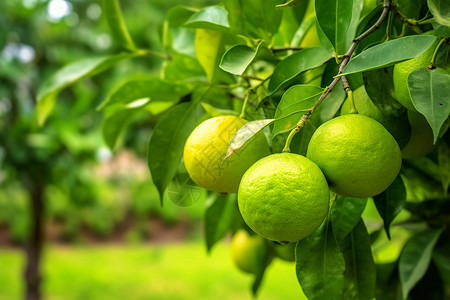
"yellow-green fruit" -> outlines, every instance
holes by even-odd
[[[247,143],[236,153],[224,160],[230,141],[234,135],[247,121],[241,118],[234,116],[221,116],[206,120],[196,127],[187,140],[184,148],[184,152],[183,156],[186,169],[193,181],[200,186],[206,189],[220,193],[233,193],[237,192],[241,177],[250,166],[259,159],[271,153],[265,137],[262,133],[258,133],[257,136]]]
[[[250,236],[245,230],[239,230],[233,237],[231,247],[231,253],[232,259],[236,266],[241,270],[248,273],[255,273],[260,262],[265,250],[264,240],[258,236]]]
[[[282,242],[294,242],[305,238],[317,229],[323,221],[328,212],[329,190],[325,177],[319,167],[303,156],[290,153],[282,153],[268,156],[258,161],[250,167],[243,177],[239,187],[238,198],[238,203],[241,214],[248,226],[255,232],[267,239]]]
[[[354,104],[358,114],[364,115],[369,117],[380,122],[382,122],[384,118],[383,114],[373,102],[368,95],[364,86],[360,86],[355,90],[353,92],[353,96]],[[342,106],[340,111],[341,115],[349,114],[351,109],[349,100],[347,98]]]
[[[275,244],[274,246],[275,252],[277,256],[278,257],[283,260],[292,262],[295,261],[295,250],[296,244],[295,242],[293,243],[289,243],[285,245]]]
[[[335,193],[343,196],[364,198],[376,195],[387,189],[397,176],[400,170],[402,159],[401,152],[397,143],[390,133],[380,123],[366,116],[353,114],[337,117],[324,123],[314,133],[308,146],[307,157],[318,165],[325,175],[332,189]]]
[[[393,75],[393,80],[395,91],[395,96],[398,102],[408,109],[413,111],[417,111],[416,110],[412,103],[407,82],[409,74],[416,69],[429,66],[430,62],[438,41],[436,40],[424,53],[417,57],[397,64],[394,66]]]
[[[425,117],[422,114],[410,111],[408,111],[408,118],[411,128],[411,133],[410,138],[406,146],[402,150],[402,154],[403,158],[414,158],[421,157],[428,154],[434,149],[433,140],[433,133],[431,128]]]

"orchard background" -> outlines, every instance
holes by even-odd
[[[448,132],[450,107],[450,3],[443,0],[360,1],[356,0],[312,0],[126,1],[5,0],[0,5],[0,299],[250,299],[254,293],[260,299],[450,299],[449,195],[450,173],[450,141]],[[258,253],[259,264],[251,274],[243,274],[234,265],[229,252],[231,237],[242,230],[254,236],[240,215],[235,194],[221,195],[202,189],[189,178],[182,159],[184,143],[196,126],[208,118],[226,115],[242,116],[249,121],[233,138],[228,154],[239,155],[240,148],[262,131],[273,153],[285,151],[305,155],[311,135],[322,123],[347,112],[367,115],[384,125],[404,151],[400,175],[386,191],[372,198],[360,199],[336,196],[321,229],[292,247],[296,262],[281,260],[277,243],[264,240]],[[403,95],[399,91],[395,66],[415,58],[405,75]],[[406,94],[410,104],[398,99]]]

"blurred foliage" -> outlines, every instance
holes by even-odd
[[[0,96],[0,226],[7,225],[13,240],[22,242],[28,237],[30,208],[28,189],[36,184],[45,186],[46,215],[49,222],[58,222],[63,224],[62,234],[65,240],[76,240],[80,230],[85,226],[97,235],[107,237],[130,215],[135,219],[134,226],[141,236],[150,235],[148,227],[141,224],[151,215],[160,215],[167,224],[173,223],[183,215],[199,221],[203,212],[201,206],[186,210],[167,202],[163,210],[160,206],[157,193],[146,170],[137,176],[125,173],[118,176],[96,176],[95,170],[111,163],[111,153],[105,147],[101,134],[102,114],[93,109],[106,98],[105,92],[115,86],[123,74],[157,73],[162,61],[151,57],[140,58],[120,63],[112,71],[81,81],[59,95],[60,101],[44,128],[37,128],[33,113],[38,89],[49,76],[62,66],[87,56],[119,52],[118,46],[113,43],[108,26],[102,15],[101,1],[76,1],[6,0],[0,2]],[[137,33],[136,43],[144,48],[162,49],[160,33],[164,17],[167,11],[179,1],[173,0],[159,1],[132,1],[123,3],[123,10],[132,34]],[[129,130],[135,132],[123,141],[123,146],[134,150],[139,157],[144,157],[149,133],[158,116],[148,114],[139,115]],[[211,2],[198,0],[190,3],[195,6]],[[128,163],[140,163],[132,153],[134,159]]]

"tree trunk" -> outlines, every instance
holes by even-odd
[[[40,288],[41,278],[40,263],[43,241],[43,226],[44,204],[43,198],[44,186],[36,182],[29,190],[31,198],[31,203],[32,207],[31,214],[31,233],[26,248],[26,264],[24,276],[25,276],[26,288],[25,300],[40,300],[41,298]]]

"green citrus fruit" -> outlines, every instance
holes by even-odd
[[[402,154],[403,158],[415,158],[420,157],[426,155],[431,152],[434,148],[433,139],[433,133],[431,128],[425,117],[422,114],[411,111],[408,111],[408,118],[411,128],[411,134],[409,140],[407,144],[402,150]]]
[[[258,161],[247,170],[243,177],[239,187],[238,198],[238,205],[243,218],[251,229],[266,239],[282,242],[294,242],[305,238],[317,229],[323,221],[328,212],[329,190],[326,180],[321,170],[312,162],[304,156],[290,153],[282,153],[268,156]]]
[[[264,253],[265,249],[264,240],[260,237],[256,235],[251,237],[247,232],[243,230],[239,230],[233,237],[231,245],[231,253],[232,259],[236,266],[241,270],[248,273],[255,273],[257,269],[258,264],[260,264],[261,258]],[[268,258],[268,263],[270,263],[271,258]]]
[[[253,139],[246,144],[236,153],[224,160],[230,141],[234,135],[247,121],[241,118],[234,116],[221,116],[206,120],[196,127],[187,140],[184,149],[183,157],[187,172],[195,183],[206,189],[220,193],[233,193],[237,192],[241,177],[250,166],[259,159],[271,153],[265,137],[262,133],[258,133]]]
[[[364,198],[374,196],[386,190],[396,177],[400,170],[402,158],[398,144],[392,136],[380,123],[366,116],[353,114],[337,117],[324,123],[314,133],[308,146],[307,157],[318,165],[324,173],[333,191],[338,194],[343,196]]]
[[[410,73],[418,68],[425,67],[429,66],[430,62],[438,41],[436,40],[424,53],[417,57],[397,64],[394,66],[393,75],[393,81],[395,90],[395,94],[397,101],[401,103],[405,107],[410,110],[416,111],[415,107],[412,104],[407,81]]]
[[[292,262],[295,261],[295,251],[296,243],[289,243],[285,245],[275,244],[274,245],[275,252],[277,256],[277,257],[283,260]]]
[[[380,110],[373,102],[368,95],[364,86],[361,86],[353,91],[353,98],[355,107],[358,113],[359,114],[367,116],[381,123],[384,119],[383,113]],[[350,103],[347,98],[342,106],[340,111],[341,115],[350,114]]]

